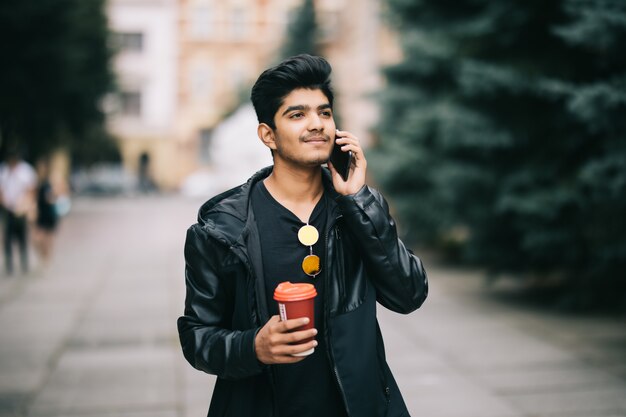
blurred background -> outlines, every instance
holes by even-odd
[[[4,162],[17,154],[33,168],[32,208],[25,209],[32,249],[26,269],[0,278],[0,416],[86,416],[203,415],[210,395],[211,377],[193,375],[180,360],[174,325],[184,297],[182,248],[184,232],[202,201],[247,179],[256,170],[271,163],[270,154],[256,137],[256,118],[249,100],[250,88],[262,70],[289,56],[303,52],[326,56],[332,65],[338,127],[355,133],[366,147],[370,181],[388,196],[403,240],[425,257],[434,291],[423,310],[410,318],[380,317],[389,330],[389,355],[412,412],[435,416],[626,416],[624,399],[626,338],[626,58],[626,3],[618,0],[479,1],[358,0],[23,0],[0,3],[0,152]],[[46,201],[53,211],[54,227],[41,227],[40,216]],[[10,177],[0,171],[4,201]],[[155,371],[165,360],[169,367]]]

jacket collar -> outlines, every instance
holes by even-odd
[[[210,199],[200,207],[197,220],[200,225],[221,240],[231,246],[240,240],[249,218],[250,202],[250,193],[256,183],[268,177],[273,170],[273,166],[268,166],[258,171],[248,179],[246,183],[224,192]],[[337,207],[334,202],[339,196],[332,184],[332,179],[328,168],[322,168],[322,181],[325,191],[333,203],[329,210],[334,214]]]

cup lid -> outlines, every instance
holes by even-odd
[[[287,302],[298,301],[314,298],[317,294],[314,285],[306,283],[292,283],[290,281],[279,283],[274,292],[274,299],[277,301]]]

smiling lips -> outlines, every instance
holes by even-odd
[[[306,143],[312,142],[316,143],[321,142],[325,143],[329,141],[331,139],[327,136],[313,136],[311,137],[305,138],[304,141]]]

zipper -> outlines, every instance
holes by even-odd
[[[338,283],[338,289],[339,293],[338,296],[341,297],[345,297],[345,283],[343,279],[340,279]],[[341,239],[338,226],[334,226],[333,230],[338,243],[336,244],[339,245],[341,244],[339,242]],[[338,259],[336,263],[339,263],[340,269],[343,270],[344,264],[344,259],[342,258]],[[342,251],[342,256],[343,254],[343,249]],[[336,249],[336,251],[338,250],[340,249]]]
[[[330,251],[328,245],[329,236],[334,230],[338,241],[340,239],[338,230],[337,221],[343,216],[339,215],[334,221],[325,236],[326,254],[326,262],[327,264],[325,278],[325,306],[324,310],[325,330],[325,334],[327,349],[327,357],[332,367],[334,376],[348,417],[350,416],[349,408],[343,385],[341,381],[335,361],[332,352],[332,347],[330,339],[329,322],[329,290],[330,270],[331,272],[330,263]]]
[[[341,381],[338,372],[338,370],[335,364],[333,362],[333,368],[335,377],[338,384],[339,389],[345,406],[347,415],[350,416],[349,409],[347,404],[347,400],[345,396],[345,392]]]

